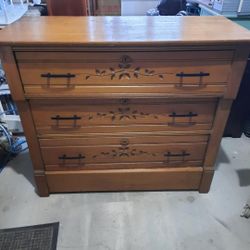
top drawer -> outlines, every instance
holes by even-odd
[[[90,95],[121,94],[135,95],[144,94],[153,95],[158,94],[162,95],[173,94],[199,94],[222,95],[225,91],[231,68],[231,64],[233,55],[233,51],[173,51],[171,52],[67,52],[16,52],[16,57],[22,81],[27,95],[62,96],[92,96]]]

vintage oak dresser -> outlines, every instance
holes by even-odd
[[[213,176],[215,160],[232,102],[236,96],[249,52],[250,40],[250,33],[223,17],[41,17],[23,19],[0,31],[1,56],[13,97],[19,109],[32,160],[38,192],[43,197],[55,192],[150,190],[197,190],[208,193]]]

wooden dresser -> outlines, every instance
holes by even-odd
[[[33,164],[38,193],[43,197],[55,192],[150,190],[197,190],[208,193],[213,176],[215,160],[232,101],[236,96],[250,49],[250,33],[246,30],[222,17],[40,17],[38,18],[24,18],[0,32],[1,55],[13,97],[19,109]]]

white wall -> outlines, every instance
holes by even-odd
[[[121,3],[122,3],[121,8],[122,17],[123,16],[135,16],[146,15],[147,10],[156,7],[160,1],[158,0],[122,0]]]

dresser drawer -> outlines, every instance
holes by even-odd
[[[188,100],[177,101],[163,100],[135,99],[137,100],[120,99],[122,100],[104,101],[54,101],[44,101],[34,100],[30,102],[34,121],[37,131],[39,135],[50,134],[94,133],[117,132],[170,131],[177,130],[182,130],[186,131],[202,129],[211,129],[213,121],[214,114],[217,102],[213,99],[196,101]]]
[[[200,51],[184,52],[176,51],[174,52],[126,52],[122,53],[114,52],[78,52],[17,52],[16,56],[21,77],[24,86],[25,94],[30,95],[61,96],[80,96],[114,94],[124,93],[133,94],[179,94],[184,93],[188,94],[192,93],[205,94],[222,94],[225,90],[231,69],[232,51]]]
[[[40,140],[41,144],[41,150],[44,162],[47,170],[61,170],[84,169],[100,169],[123,168],[138,168],[143,166],[143,168],[164,167],[202,166],[208,138],[207,136],[162,136],[150,136],[128,135],[126,136],[98,137],[86,137],[62,139],[50,139]]]

